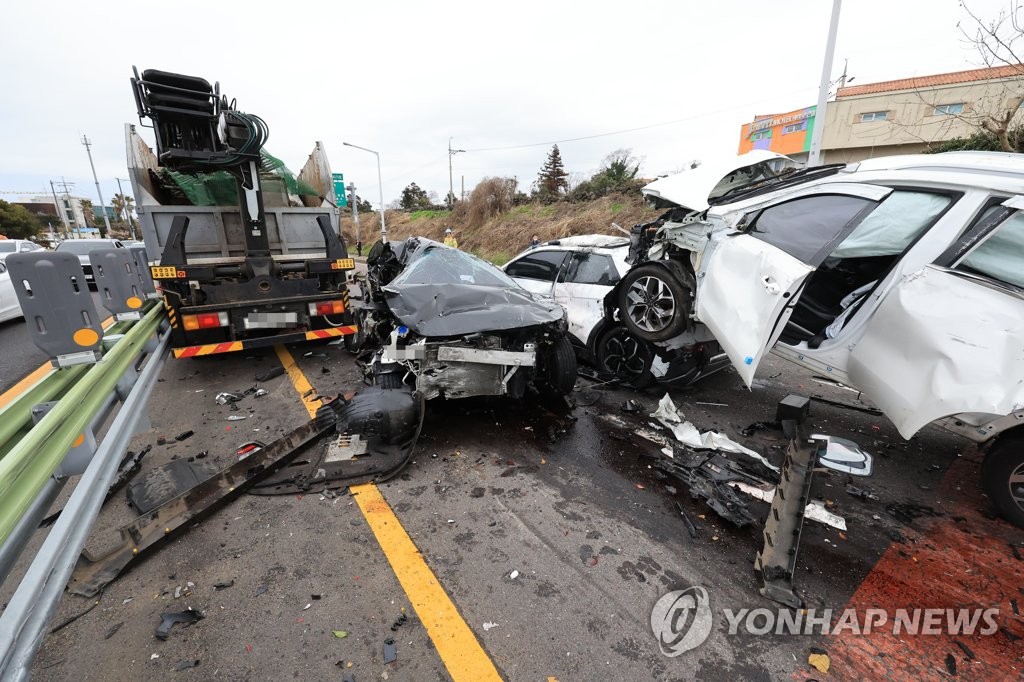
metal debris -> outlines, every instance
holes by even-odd
[[[215,397],[216,404],[225,405],[241,401],[243,397],[236,394],[225,392],[220,392]]]
[[[394,639],[390,638],[384,641],[383,649],[384,663],[387,664],[394,662],[397,658],[397,647]]]
[[[231,415],[226,418],[227,421],[239,421],[244,420],[248,418],[248,416],[236,415]]]

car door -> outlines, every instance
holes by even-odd
[[[564,279],[556,284],[555,300],[567,310],[568,330],[581,344],[586,345],[594,328],[604,318],[604,299],[619,280],[618,272],[611,257],[607,254],[591,252],[574,252],[569,261]]]
[[[569,253],[563,250],[537,249],[528,252],[520,257],[506,264],[504,269],[506,274],[516,281],[519,285],[531,292],[553,299],[555,294],[554,288],[555,282],[563,273],[563,267],[568,257]]]
[[[885,293],[850,356],[849,376],[895,424],[906,439],[933,420],[959,413],[1008,414],[1024,406],[1024,265],[1024,197],[1012,197],[967,232],[933,263],[905,276]]]
[[[711,330],[748,388],[760,361],[780,335],[798,298],[802,284],[824,259],[892,190],[886,187],[855,183],[831,183],[808,191],[804,191],[748,213],[740,222],[741,231],[713,234],[699,266],[695,304],[696,318]]]

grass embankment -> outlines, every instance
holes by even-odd
[[[386,218],[389,239],[398,240],[413,236],[422,236],[439,241],[443,240],[445,227],[453,228],[461,248],[501,265],[524,249],[534,233],[544,241],[581,234],[622,234],[611,227],[613,222],[628,230],[636,223],[654,219],[660,212],[646,207],[638,196],[611,195],[586,203],[570,203],[560,202],[548,205],[533,203],[516,206],[507,211],[473,225],[465,211],[417,211],[413,212],[387,211]],[[361,213],[360,230],[365,252],[379,236],[379,217],[377,213]],[[341,216],[342,231],[350,247],[355,245],[355,229],[351,216]]]

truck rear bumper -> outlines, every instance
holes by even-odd
[[[343,336],[358,333],[358,327],[354,325],[334,327],[327,329],[296,332],[264,337],[219,343],[188,346],[171,349],[176,358],[183,358],[246,350],[280,344],[291,343]]]

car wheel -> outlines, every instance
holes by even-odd
[[[1024,528],[1024,430],[1017,429],[1000,435],[986,457],[982,467],[982,482],[986,492],[991,498],[1003,517],[1018,527]]]
[[[654,379],[651,369],[654,357],[654,353],[648,344],[632,335],[628,330],[620,326],[615,326],[600,336],[595,348],[595,354],[599,369],[612,374],[622,382],[635,388],[644,388],[653,383]]]
[[[669,339],[684,331],[687,327],[690,292],[670,271],[657,265],[648,264],[633,269],[628,272],[619,286],[618,299],[621,320],[629,332],[641,339],[649,341],[661,341]]]
[[[548,351],[547,364],[547,382],[550,389],[559,394],[564,395],[571,393],[575,385],[577,372],[577,361],[572,344],[566,336],[561,336]]]

